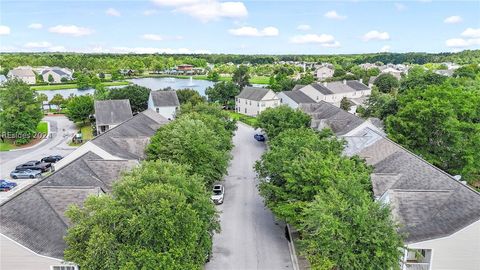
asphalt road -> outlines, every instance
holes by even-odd
[[[225,202],[217,207],[221,213],[220,217],[222,232],[213,236],[213,251],[210,262],[206,264],[206,270],[256,270],[270,270],[293,269],[287,241],[284,235],[284,225],[277,222],[269,209],[265,207],[262,199],[258,193],[257,186],[258,182],[253,167],[255,162],[265,150],[265,144],[254,140],[253,136],[256,132],[250,127],[239,122],[237,132],[233,139],[235,147],[232,152],[233,158],[224,182],[225,188]]]
[[[28,149],[0,152],[0,175],[1,179],[11,180],[9,174],[18,165],[31,160],[39,160],[44,157],[50,155],[59,155],[66,156],[76,148],[68,146],[68,143],[77,130],[74,124],[64,116],[47,116],[42,120],[50,122],[50,132],[51,134],[40,143]],[[0,203],[7,199],[15,193],[19,191],[38,180],[36,179],[17,179],[13,180],[19,185],[17,187],[8,192],[0,192]]]

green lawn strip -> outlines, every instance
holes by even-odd
[[[235,120],[240,121],[244,123],[253,127],[256,125],[257,121],[257,120],[255,117],[249,116],[230,111],[227,112],[229,113],[231,118]]]
[[[44,121],[41,121],[37,126],[37,132],[40,133],[44,134],[48,134],[48,123]]]
[[[15,148],[15,146],[7,142],[0,142],[0,151],[7,151],[11,150]]]
[[[73,83],[69,84],[59,84],[47,85],[31,86],[31,89],[36,91],[47,90],[56,90],[73,89],[78,88],[77,84]],[[126,85],[130,84],[130,82],[124,81],[116,81],[112,82],[102,82],[101,84],[106,87],[111,86],[119,86]]]

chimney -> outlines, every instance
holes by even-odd
[[[361,77],[359,80],[360,83],[363,83],[363,79]]]
[[[346,84],[347,82],[348,81],[344,79],[343,82],[343,84]]]

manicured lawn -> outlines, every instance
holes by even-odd
[[[248,116],[231,111],[228,111],[228,114],[229,112],[231,118],[244,123],[253,127],[256,125],[257,121],[256,117]]]
[[[94,139],[93,138],[93,132],[91,124],[86,124],[88,125],[85,125],[80,128],[81,132],[83,135],[83,140],[85,141]]]
[[[71,84],[63,84],[45,85],[35,86],[31,86],[31,89],[36,91],[39,90],[59,90],[68,89],[77,88],[77,84],[73,83]],[[107,86],[118,86],[131,84],[129,82],[125,81],[115,81],[113,82],[102,82],[102,85]]]
[[[3,143],[5,142],[0,142],[0,151],[8,151],[15,148],[13,145],[7,142]]]
[[[48,134],[48,123],[44,121],[42,121],[38,124],[37,128],[37,132],[39,133]]]

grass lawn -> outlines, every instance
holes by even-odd
[[[31,86],[31,89],[36,91],[41,90],[59,90],[77,88],[77,84],[73,83],[69,84],[59,84],[47,85]],[[130,84],[130,82],[124,81],[115,81],[113,82],[102,82],[101,84],[105,86],[117,86],[126,85]]]
[[[0,151],[8,151],[15,148],[13,145],[7,142],[3,143],[5,142],[0,142]]]
[[[228,114],[229,112],[231,118],[244,123],[253,127],[254,127],[257,122],[257,120],[256,118],[251,116],[247,116],[242,114],[231,111],[228,111]]]
[[[83,142],[85,142],[93,139],[93,132],[92,127],[90,123],[84,123],[80,122],[75,124],[77,127],[83,135]],[[83,144],[84,143],[75,143],[71,141],[67,144],[70,146],[79,146]]]
[[[38,124],[37,128],[37,132],[39,133],[48,134],[48,123],[44,121],[42,121]]]

